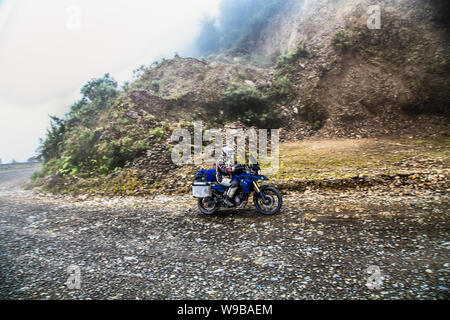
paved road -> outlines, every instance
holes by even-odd
[[[422,191],[403,193],[398,190],[388,191],[375,189],[370,192],[315,192],[286,195],[282,213],[272,217],[261,216],[251,207],[238,211],[222,212],[212,217],[200,216],[191,197],[156,197],[152,199],[92,199],[88,201],[40,195],[20,188],[32,170],[0,172],[0,299],[230,299],[398,299],[448,299],[449,277],[449,240],[448,195]],[[80,289],[68,289],[69,267],[73,265],[80,270]],[[365,272],[372,266],[381,271],[382,278],[376,272],[370,275]],[[368,287],[367,282],[380,285],[378,289]]]
[[[25,169],[0,170],[0,188],[4,189],[10,187],[14,187],[16,188],[23,184],[27,182],[30,176],[36,169],[37,168],[27,168]]]

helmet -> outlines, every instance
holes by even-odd
[[[227,158],[232,159],[234,158],[234,148],[232,147],[227,146],[222,149],[222,155]]]

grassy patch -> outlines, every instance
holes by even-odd
[[[373,176],[380,174],[395,174],[399,172],[420,169],[424,162],[429,169],[449,168],[450,163],[450,138],[444,137],[436,139],[424,139],[420,140],[410,139],[375,139],[353,140],[348,139],[336,140],[311,141],[280,144],[280,170],[274,178],[281,179],[297,178],[302,179],[343,178],[351,177],[360,175]]]
[[[331,40],[332,45],[338,49],[342,50],[346,50],[352,45],[351,38],[351,37],[348,31],[343,29],[339,29],[334,35]]]
[[[302,43],[295,49],[287,53],[280,56],[276,64],[276,69],[281,69],[287,65],[291,65],[298,61],[301,58],[307,58],[311,55],[309,51],[306,46],[306,44]]]

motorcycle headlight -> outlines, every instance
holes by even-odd
[[[261,175],[261,170],[258,170],[257,173],[259,175]]]

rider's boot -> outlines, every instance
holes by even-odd
[[[227,206],[234,206],[234,202],[233,204],[232,200],[238,188],[237,187],[233,187],[228,190],[226,197],[224,200]]]
[[[230,207],[234,206],[234,205],[231,199],[227,196],[226,196],[224,200],[225,204]]]

